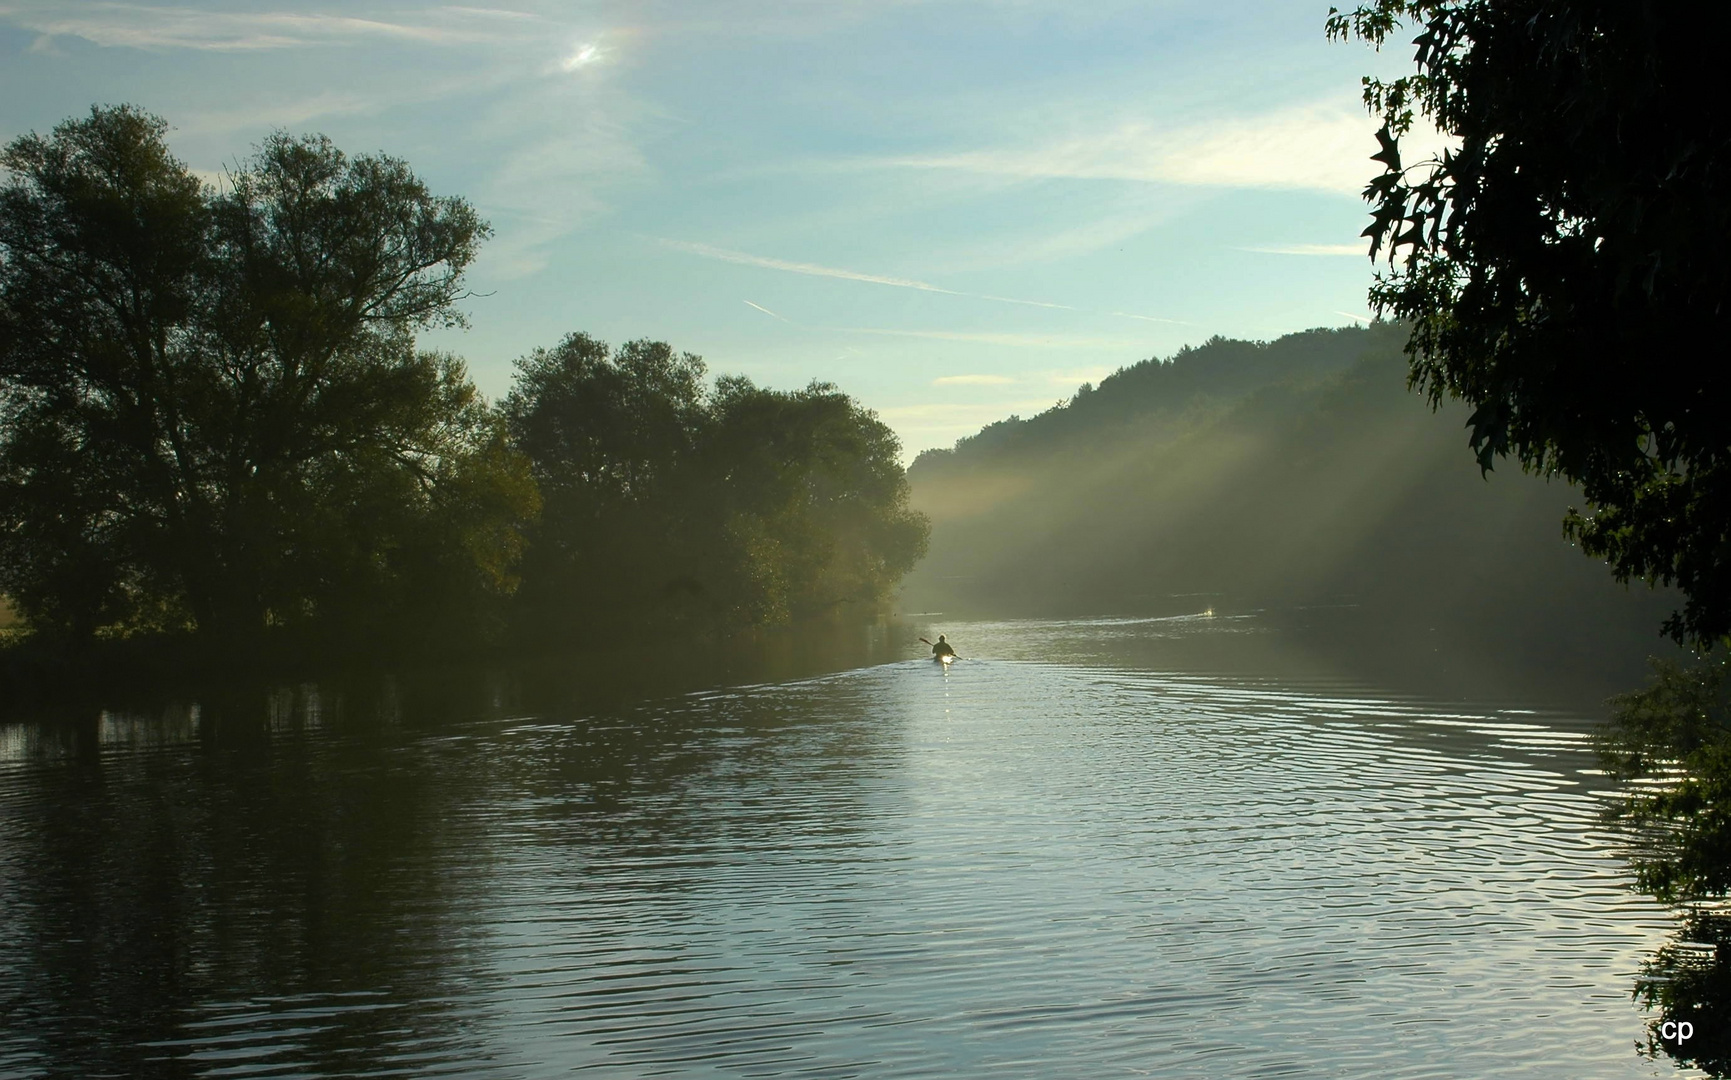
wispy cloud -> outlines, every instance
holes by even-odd
[[[1004,419],[1009,415],[1032,416],[1051,407],[1055,401],[1045,398],[1008,401],[980,402],[947,401],[880,408],[876,410],[880,418],[901,436],[904,447],[904,460],[910,460],[920,449],[936,446],[949,446],[961,437],[972,435],[985,425]]]
[[[1103,366],[1095,366],[1083,369],[1049,373],[1047,382],[1058,385],[1078,386],[1084,383],[1096,383],[1110,375],[1114,369]]]
[[[1147,231],[1167,218],[1168,214],[1158,212],[1107,217],[1043,236],[991,238],[981,246],[986,249],[974,255],[973,264],[965,269],[995,269],[1010,265],[1023,265],[1058,261],[1088,255],[1105,248],[1118,245]]]
[[[779,259],[719,248],[704,244],[665,239],[660,242],[667,246],[704,257],[732,263],[812,276],[841,279],[957,296],[973,295],[912,279],[873,274],[808,263]]]
[[[1368,259],[1369,251],[1368,244],[1363,242],[1326,244],[1315,243],[1254,245],[1237,248],[1238,250],[1255,253],[1302,256],[1347,257],[1359,257]]]
[[[949,289],[921,280],[884,275],[757,255],[704,244],[663,238],[659,241],[663,245],[703,257],[742,265],[812,276],[854,281],[999,303],[1076,312],[1090,313],[1088,309],[1066,304]],[[1180,321],[1120,312],[1108,312],[1112,315],[1152,322],[1180,324]]]
[[[1007,297],[989,294],[963,294],[994,302],[1068,311],[1079,311],[1084,310],[1071,305]]]
[[[913,168],[962,170],[1035,179],[1057,178],[1131,180],[1181,185],[1317,190],[1357,195],[1378,167],[1367,159],[1375,149],[1373,128],[1360,108],[1323,103],[1172,128],[1136,119],[1103,130],[1025,141],[1017,145],[952,153],[875,160],[869,164]],[[1408,160],[1417,160],[1441,140],[1422,130],[1409,139]]]
[[[1146,343],[1137,339],[1089,336],[1057,333],[1021,333],[971,332],[877,328],[841,327],[839,332],[945,341],[977,343],[1027,348],[1051,348],[1068,349],[1091,348],[1136,349],[1145,347]]]
[[[238,131],[253,133],[275,127],[298,129],[317,119],[379,112],[412,99],[328,91],[298,98],[285,95],[274,99],[236,107],[222,107],[194,113],[177,126],[181,131],[195,135],[221,134]]]
[[[1099,381],[1111,373],[1113,369],[1098,365],[1083,369],[1035,373],[1021,378],[998,374],[964,374],[943,376],[932,380],[932,386],[1000,386],[1037,381],[1060,386],[1078,386],[1084,382],[1091,383]]]
[[[1375,322],[1371,317],[1354,313],[1336,310],[1332,313],[1360,322],[1367,324]]]
[[[1001,402],[967,403],[959,402],[932,403],[881,408],[875,410],[881,419],[902,429],[923,429],[963,427],[977,427],[982,423],[1001,419],[1010,414],[1032,414],[1050,408],[1053,402],[1047,398]]]
[[[100,46],[156,50],[257,51],[395,39],[431,44],[462,44],[501,38],[505,27],[517,28],[536,17],[525,13],[482,8],[450,7],[428,9],[412,22],[324,13],[210,11],[186,6],[165,6],[112,2],[87,2],[72,4],[57,0],[49,3],[15,3],[0,7],[0,17],[46,38],[75,37]]]
[[[642,150],[642,142],[666,120],[650,105],[606,84],[582,85],[568,79],[538,82],[531,96],[504,99],[485,119],[485,138],[499,147],[498,161],[477,191],[476,204],[497,223],[499,238],[484,251],[480,259],[502,279],[520,278],[540,271],[572,233],[600,221],[612,212],[614,198],[628,186],[640,190],[651,186],[659,174]]]
[[[476,7],[457,5],[446,5],[440,9],[451,14],[518,21],[523,20],[533,21],[540,17],[532,13],[507,9]]]
[[[1189,321],[1149,316],[1118,311],[1110,311],[1109,314],[1119,317],[1142,321],[1171,325],[1192,326],[1196,324]]]

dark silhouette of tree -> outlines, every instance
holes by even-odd
[[[1731,723],[1731,663],[1722,655],[1690,668],[1656,661],[1654,675],[1645,689],[1615,699],[1612,721],[1597,737],[1606,772],[1629,784],[1610,812],[1625,828],[1638,887],[1665,902],[1687,905],[1674,937],[1645,963],[1634,995],[1659,1015],[1648,1023],[1647,1054],[1666,1053],[1682,1066],[1694,1066],[1714,1076],[1731,1076],[1731,920],[1722,903],[1731,888]],[[1692,1026],[1689,1038],[1678,1038],[1678,1021]]]
[[[1411,322],[1411,381],[1436,403],[1451,395],[1472,404],[1471,445],[1483,470],[1506,454],[1529,470],[1579,481],[1588,510],[1568,516],[1567,529],[1590,554],[1606,558],[1617,577],[1678,584],[1686,601],[1665,627],[1677,639],[1707,644],[1731,632],[1731,420],[1725,408],[1731,368],[1701,355],[1727,338],[1731,265],[1722,254],[1731,186],[1731,116],[1721,106],[1716,63],[1728,16],[1717,7],[1684,26],[1670,7],[1645,0],[1376,0],[1328,18],[1330,37],[1356,36],[1380,47],[1403,23],[1415,27],[1415,74],[1390,81],[1365,79],[1365,102],[1383,120],[1376,159],[1385,169],[1364,192],[1373,209],[1369,250],[1390,260],[1370,294],[1377,312]],[[1403,159],[1403,142],[1421,115],[1456,144],[1438,158],[1416,163]]]
[[[814,382],[801,391],[786,392],[757,387],[742,376],[720,378],[711,405],[712,418],[696,455],[700,484],[719,502],[715,508],[734,563],[727,579],[736,584],[729,606],[757,621],[775,622],[881,599],[926,553],[930,525],[925,516],[908,508],[909,486],[899,460],[900,442],[885,424],[831,384]]]
[[[1700,907],[1691,911],[1669,941],[1644,963],[1634,996],[1659,1014],[1648,1022],[1648,1037],[1641,1049],[1650,1058],[1665,1053],[1680,1067],[1694,1067],[1716,1078],[1731,1075],[1731,1032],[1724,1020],[1731,1015],[1731,918],[1722,912]]]
[[[552,513],[592,518],[611,506],[647,498],[691,455],[705,416],[704,361],[691,354],[676,354],[664,343],[634,340],[612,353],[606,344],[580,333],[569,335],[555,350],[540,349],[517,363],[518,380],[502,407],[518,446],[528,455]]]
[[[323,137],[271,136],[214,191],[168,153],[163,120],[124,105],[14,140],[0,157],[8,172],[0,196],[0,584],[36,628],[85,638],[102,626],[197,629],[216,638],[249,637],[271,625],[403,611],[509,589],[521,522],[537,501],[526,467],[454,358],[417,351],[414,330],[459,322],[462,274],[489,230],[465,201],[432,195],[403,162],[383,156],[347,157]]]
[[[526,585],[516,604],[527,637],[613,636],[632,625],[677,614],[678,582],[686,570],[674,555],[691,509],[682,505],[689,493],[677,471],[688,461],[705,420],[704,364],[700,359],[655,342],[630,342],[616,351],[585,334],[572,334],[552,350],[540,349],[519,361],[517,382],[501,405],[515,445],[531,462],[544,501],[523,566]]]
[[[1645,689],[1613,699],[1613,721],[1599,734],[1599,747],[1608,773],[1618,780],[1644,782],[1630,787],[1616,813],[1630,828],[1638,887],[1663,901],[1691,903],[1725,897],[1731,890],[1731,743],[1731,662],[1723,658],[1686,668],[1670,662],[1654,661],[1654,675]]]
[[[846,395],[823,383],[792,393],[759,388],[740,377],[724,377],[709,389],[702,359],[659,342],[633,341],[615,350],[585,334],[572,334],[552,350],[539,350],[518,362],[519,381],[501,405],[515,444],[531,461],[545,504],[523,564],[524,586],[516,601],[527,636],[611,638],[629,630],[682,624],[693,629],[779,623],[881,598],[924,552],[928,523],[907,508],[907,486],[894,433]]]

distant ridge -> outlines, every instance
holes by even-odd
[[[1561,516],[1580,495],[1567,485],[1522,474],[1511,464],[1483,479],[1466,445],[1465,409],[1450,405],[1436,412],[1406,386],[1405,328],[1382,323],[1368,327],[1305,331],[1263,344],[1217,338],[1168,358],[1133,364],[1038,416],[1002,420],[944,450],[923,452],[909,469],[914,504],[935,522],[930,554],[903,585],[904,607],[990,617],[1169,614],[1199,609],[1198,594],[1222,611],[1350,606],[1374,618],[1543,663],[1561,653],[1625,655],[1634,682],[1646,653],[1666,648],[1656,629],[1674,598],[1616,584],[1606,568],[1563,542]]]
[[[1155,417],[1171,418],[1201,402],[1223,405],[1272,384],[1323,379],[1349,369],[1369,352],[1396,355],[1407,337],[1404,327],[1381,322],[1369,328],[1321,328],[1290,334],[1268,343],[1213,337],[1198,347],[1185,346],[1167,359],[1152,358],[1121,368],[1094,387],[1085,384],[1069,402],[1027,419],[1013,416],[986,426],[977,434],[960,439],[952,450],[926,450],[916,458],[913,469],[923,471],[939,470],[954,464],[977,463],[1005,453],[1047,452],[1078,439],[1093,441],[1116,434],[1122,425],[1144,423]]]

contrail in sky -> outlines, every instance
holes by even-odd
[[[958,296],[969,295],[915,280],[868,274],[855,271],[753,255],[703,244],[669,240],[662,240],[665,245],[701,256],[718,260],[813,276],[837,278]]]
[[[919,280],[864,273],[845,269],[750,254],[699,243],[664,239],[659,242],[667,246],[703,257],[739,264],[812,276],[841,279],[995,302],[1096,314],[1088,309],[1063,304],[952,290]],[[1182,321],[1114,311],[1105,314],[1145,321],[1182,325],[1191,325]]]
[[[791,323],[791,321],[780,315],[764,307],[749,300],[743,300],[742,302],[755,309],[781,321]]]
[[[1167,324],[1188,326],[1194,324],[1186,321],[1148,316],[1118,311],[1113,311],[1108,313],[1115,316],[1144,321]]]
[[[1368,317],[1347,312],[1337,310],[1333,313],[1371,325],[1375,321]]]

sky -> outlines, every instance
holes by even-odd
[[[1359,102],[1361,75],[1399,73],[1406,57],[1324,38],[1327,4],[1296,0],[869,0],[709,0],[564,3],[496,0],[501,6],[188,0],[166,5],[83,0],[0,0],[0,140],[49,128],[98,104],[134,103],[167,119],[175,153],[213,180],[273,130],[325,133],[347,151],[404,158],[435,192],[468,198],[496,232],[469,274],[468,328],[426,334],[425,344],[462,355],[481,390],[496,398],[509,388],[515,359],[579,330],[613,343],[649,337],[704,356],[711,370],[790,390],[823,379],[854,395],[899,433],[908,458],[1009,415],[1036,413],[1120,367],[1219,335],[1255,339],[1364,320],[1372,267],[1361,239],[1376,127]]]

